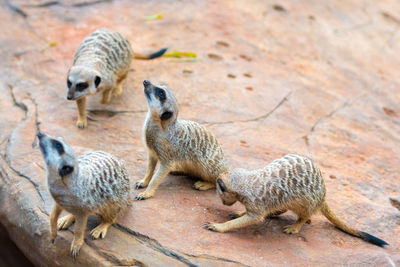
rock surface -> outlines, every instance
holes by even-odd
[[[10,1],[0,4],[0,150],[0,219],[14,241],[32,262],[41,266],[100,266],[123,265],[136,259],[137,265],[156,266],[239,266],[312,265],[327,266],[346,265],[393,266],[400,265],[400,212],[390,204],[389,197],[400,196],[398,170],[400,163],[400,82],[399,78],[400,22],[398,1],[293,1],[278,5],[278,1],[55,1]],[[146,166],[146,152],[140,137],[147,107],[141,84],[144,79],[167,84],[175,93],[180,104],[180,117],[205,124],[219,139],[232,167],[258,168],[287,153],[297,153],[312,156],[320,167],[326,180],[328,202],[333,210],[349,224],[386,240],[391,246],[381,249],[339,231],[319,214],[313,216],[311,225],[305,225],[298,235],[289,236],[282,232],[283,226],[294,221],[296,217],[290,212],[260,224],[226,234],[210,232],[201,227],[204,221],[226,222],[230,211],[242,208],[238,203],[231,207],[223,206],[213,190],[205,192],[194,191],[191,187],[193,180],[186,177],[169,176],[161,185],[154,198],[133,203],[103,240],[92,241],[87,232],[97,223],[94,217],[87,230],[85,244],[75,264],[68,254],[73,231],[59,232],[55,245],[49,244],[48,217],[53,203],[46,186],[44,163],[34,139],[37,124],[45,133],[62,136],[73,146],[78,154],[93,150],[105,150],[126,161],[133,183],[143,177]],[[165,58],[148,61],[134,60],[122,96],[115,98],[110,105],[99,105],[99,95],[89,98],[88,109],[92,119],[85,131],[75,127],[77,112],[75,103],[66,101],[65,79],[75,49],[84,37],[97,28],[105,26],[120,31],[131,41],[134,51],[149,52],[165,46],[170,50],[195,51],[200,59],[196,62]],[[143,16],[163,13],[164,19],[146,22]]]

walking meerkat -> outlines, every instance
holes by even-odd
[[[325,217],[339,229],[349,234],[360,238],[366,241],[379,246],[389,245],[384,241],[367,233],[364,233],[347,225],[336,216],[329,207],[325,199],[326,191],[323,178],[319,169],[309,158],[297,155],[288,155],[275,160],[264,168],[258,170],[250,171],[243,169],[235,169],[228,175],[224,175],[217,179],[217,191],[224,205],[231,205],[238,201],[242,203],[246,209],[245,211],[237,212],[230,214],[234,219],[224,223],[212,223],[206,222],[204,227],[210,230],[220,232],[224,232],[243,227],[260,222],[267,216],[274,214],[279,214],[291,210],[296,213],[298,217],[295,223],[284,227],[284,232],[290,234],[295,234],[299,232],[303,224],[308,221],[311,215],[320,210]]]
[[[143,130],[144,141],[148,151],[148,164],[146,173],[144,178],[136,183],[136,188],[142,188],[148,186],[146,190],[135,197],[135,199],[140,200],[146,199],[152,197],[155,193],[156,189],[169,172],[179,172],[202,179],[194,184],[194,188],[198,190],[204,190],[215,188],[216,179],[226,172],[228,172],[228,166],[224,155],[222,149],[214,135],[204,127],[195,122],[177,119],[178,115],[178,106],[177,101],[172,91],[165,86],[153,85],[150,81],[144,80],[144,93],[148,102],[148,111]],[[157,163],[159,163],[157,171],[155,171]]]
[[[152,59],[160,56],[164,54],[166,50],[165,48],[159,51],[149,55],[145,55],[137,53],[133,53],[129,41],[118,32],[106,28],[102,28],[95,31],[86,37],[79,46],[74,55],[73,66],[69,69],[67,77],[67,99],[76,101],[78,110],[78,114],[77,127],[84,128],[87,126],[86,103],[86,97],[95,93],[102,92],[101,104],[108,104],[111,100],[111,95],[119,96],[122,92],[122,84],[129,71],[132,57],[142,59]]]
[[[76,157],[71,147],[61,138],[55,138],[39,132],[37,136],[39,140],[39,146],[47,166],[47,179],[49,190],[55,202],[50,217],[50,233],[51,241],[53,244],[57,235],[57,230],[63,230],[69,228],[75,221],[74,238],[71,247],[70,252],[74,260],[78,255],[84,240],[84,232],[86,228],[88,215],[99,214],[102,220],[101,224],[91,231],[92,238],[105,238],[108,229],[115,221],[118,214],[129,204],[130,188],[130,181],[126,170],[123,163],[110,154],[100,151],[92,152]],[[67,210],[70,214],[58,220],[59,216],[63,210]]]

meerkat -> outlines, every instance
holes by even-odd
[[[161,56],[165,53],[166,48],[149,55],[145,55],[137,53],[133,53],[130,43],[124,36],[117,32],[106,28],[102,28],[95,31],[86,37],[79,46],[74,55],[73,66],[69,69],[67,77],[67,99],[76,101],[78,110],[78,114],[77,127],[84,128],[87,126],[86,103],[86,97],[102,91],[102,96],[100,100],[100,104],[108,104],[111,100],[112,95],[119,96],[122,92],[122,84],[128,74],[132,57],[142,59],[152,59]]]
[[[148,186],[146,190],[135,197],[135,199],[140,200],[146,199],[152,197],[159,185],[169,172],[181,173],[202,179],[194,184],[194,188],[198,190],[204,190],[215,188],[216,179],[223,173],[228,172],[228,165],[221,147],[214,135],[204,127],[196,122],[177,119],[178,115],[178,106],[176,98],[170,89],[165,86],[153,85],[149,80],[144,80],[144,91],[148,104],[148,112],[144,123],[143,132],[144,141],[148,151],[148,161],[147,170],[144,178],[136,183],[136,188],[143,188]],[[155,172],[157,162],[159,166]]]
[[[89,215],[99,214],[102,220],[101,224],[91,231],[91,236],[96,239],[105,237],[108,229],[115,222],[118,215],[128,204],[130,199],[130,182],[127,171],[122,163],[113,156],[105,152],[100,151],[92,152],[76,157],[71,147],[60,137],[55,138],[40,132],[37,135],[40,149],[46,163],[47,169],[47,179],[49,190],[55,202],[50,217],[50,235],[51,241],[53,244],[57,235],[57,230],[65,230],[75,222],[74,237],[70,250],[71,256],[75,259],[78,255],[84,240],[84,232],[86,228],[87,219]],[[58,220],[59,216],[64,209],[70,214]]]
[[[279,214],[291,209],[298,217],[295,223],[284,227],[284,232],[290,234],[295,234],[299,232],[304,223],[308,221],[312,214],[320,210],[325,217],[339,229],[349,234],[360,238],[366,241],[379,246],[389,245],[386,242],[369,234],[350,227],[338,218],[329,207],[325,199],[326,189],[322,175],[318,167],[307,157],[296,155],[287,155],[283,157],[275,160],[264,168],[257,170],[250,171],[243,169],[235,169],[228,175],[224,175],[217,179],[217,191],[224,205],[232,205],[237,201],[241,202],[247,210],[232,213],[233,220],[222,223],[215,223],[205,222],[204,227],[210,230],[220,232],[224,232],[243,227],[260,222],[266,217],[274,213]]]

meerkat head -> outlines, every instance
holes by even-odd
[[[66,83],[67,87],[67,100],[77,100],[83,96],[90,95],[96,93],[101,85],[102,80],[99,72],[93,69],[81,66],[74,66],[69,70]]]
[[[143,80],[144,87],[144,91],[146,98],[148,102],[149,110],[152,120],[160,122],[163,126],[167,125],[176,121],[178,114],[178,108],[177,101],[174,95],[170,89],[165,86],[157,85],[152,84],[149,80]]]
[[[55,138],[40,132],[37,133],[38,140],[38,144],[43,156],[46,163],[49,176],[53,179],[61,178],[62,179],[69,177],[78,171],[78,166],[76,158],[74,153],[71,147],[60,137]]]
[[[227,173],[220,175],[220,178],[217,178],[216,182],[217,192],[222,201],[223,204],[226,205],[230,206],[234,204],[238,199],[237,198],[237,193],[233,191],[230,189],[228,183],[229,175],[230,174]]]

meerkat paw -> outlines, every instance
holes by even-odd
[[[136,197],[135,195],[135,200],[144,200],[149,198],[153,196],[155,194],[151,192],[145,192],[147,191],[143,192],[139,194]]]
[[[91,235],[93,239],[104,238],[105,238],[108,229],[111,224],[107,223],[102,223],[99,225],[90,232]]]
[[[136,181],[135,188],[138,189],[147,187],[148,184],[143,180],[145,179],[141,180],[137,182]]]
[[[123,85],[118,85],[113,91],[113,95],[116,96],[117,96],[121,95],[123,91],[122,86]]]
[[[288,234],[297,234],[299,231],[299,229],[297,225],[288,225],[284,227],[284,232]]]
[[[70,254],[74,261],[75,259],[76,261],[76,259],[80,252],[83,242],[83,241],[78,243],[73,241],[73,242],[70,249]]]
[[[71,214],[68,215],[58,220],[57,227],[58,230],[65,230],[69,228],[74,222],[75,221],[75,217]]]
[[[214,188],[217,186],[213,183],[204,181],[198,181],[194,183],[193,188],[197,190],[203,191]]]
[[[209,222],[205,222],[203,226],[204,226],[204,228],[209,230],[212,231],[219,232],[223,232],[219,229],[218,224]]]
[[[87,120],[78,120],[76,124],[77,127],[82,129],[87,127]]]

